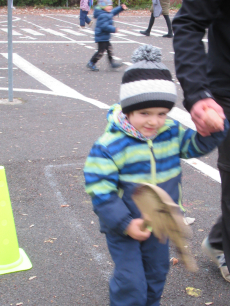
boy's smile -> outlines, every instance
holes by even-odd
[[[165,124],[165,120],[168,112],[169,112],[169,108],[159,107],[151,107],[153,108],[149,108],[138,110],[136,110],[126,115],[129,121],[143,136],[148,137],[154,136],[161,127]]]

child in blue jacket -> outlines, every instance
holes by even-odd
[[[132,195],[139,183],[151,183],[164,189],[178,205],[181,205],[181,157],[186,159],[202,156],[208,153],[221,143],[227,134],[229,126],[228,121],[224,120],[224,130],[207,137],[203,137],[192,129],[184,129],[178,121],[166,119],[167,114],[175,104],[177,96],[175,85],[172,80],[170,72],[161,61],[161,50],[150,45],[145,45],[136,49],[131,60],[135,63],[127,69],[124,74],[120,91],[120,104],[113,105],[108,114],[108,124],[105,132],[94,144],[87,159],[84,170],[86,185],[86,192],[92,197],[93,207],[99,218],[101,232],[105,233],[109,250],[115,265],[114,273],[110,283],[110,306],[159,306],[169,267],[169,251],[168,242],[163,244],[147,229],[143,232],[140,226],[144,223],[140,212],[132,199]]]
[[[118,29],[113,25],[113,16],[117,15],[122,11],[127,9],[126,5],[122,4],[122,5],[113,9],[113,5],[112,0],[98,0],[98,6],[94,9],[94,16],[97,20],[95,30],[95,42],[98,43],[98,50],[93,56],[86,66],[93,71],[100,71],[96,66],[97,61],[101,59],[105,51],[107,51],[109,61],[112,68],[117,68],[121,66],[121,63],[114,63],[113,58],[112,46],[110,42],[111,33],[115,33]]]

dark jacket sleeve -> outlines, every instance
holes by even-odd
[[[172,23],[174,34],[173,45],[175,53],[175,65],[177,77],[181,85],[184,92],[184,106],[189,111],[196,102],[205,98],[212,97],[208,84],[206,70],[206,66],[207,56],[205,50],[204,44],[202,41],[206,30],[216,17],[222,2],[221,0],[183,0],[181,8],[176,15]]]
[[[123,8],[120,6],[117,7],[112,10],[113,17],[114,16],[118,14],[123,11]]]

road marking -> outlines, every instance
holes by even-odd
[[[91,238],[87,231],[85,230],[80,221],[78,221],[77,216],[73,215],[71,209],[66,208],[62,211],[62,215],[67,215],[63,220],[68,220],[67,226],[73,228],[77,233],[75,235],[81,237],[82,242],[82,247],[91,255],[100,267],[100,272],[107,281],[111,277],[112,271],[112,267],[108,269],[108,265],[107,263],[108,259],[105,254],[99,252],[97,248],[93,248],[94,243]],[[52,189],[56,197],[59,207],[62,205],[68,205],[60,189],[58,182],[57,176],[55,172],[56,168],[58,171],[65,169],[69,167],[74,168],[79,167],[83,168],[84,164],[64,164],[60,165],[49,165],[44,168],[44,173],[48,183]]]
[[[120,32],[128,34],[135,36],[144,36],[142,34],[136,33],[126,30],[119,29],[119,33]]]
[[[57,36],[65,37],[66,39],[66,34],[58,32],[58,31],[53,30],[49,28],[48,29],[45,28],[41,29],[41,30],[49,33]]]
[[[45,34],[38,32],[32,29],[24,28],[22,28],[20,29],[30,34],[37,36],[45,36]]]
[[[46,73],[30,63],[24,59],[16,53],[14,53],[13,56],[13,62],[16,66],[29,75],[48,88],[55,94],[61,96],[78,99],[92,104],[100,108],[104,109],[108,109],[110,107],[106,104],[101,102],[94,99],[89,98],[81,94],[75,90],[64,84]],[[1,53],[4,58],[8,59],[8,54],[6,53]]]
[[[195,125],[191,119],[191,115],[188,112],[176,107],[173,107],[171,111],[168,114],[168,116],[175,120],[179,121],[182,124],[194,130],[196,130],[196,129]]]
[[[22,44],[78,44],[85,43],[83,44],[91,43],[95,44],[95,41],[82,41],[70,40],[70,39],[72,38],[66,37],[64,38],[68,39],[71,41],[13,41],[13,44],[17,44],[15,43]],[[112,44],[138,44],[143,45],[146,43],[141,43],[136,41],[130,40],[126,40],[128,41],[112,41]],[[8,41],[0,41],[0,44],[8,44]],[[160,49],[162,49],[161,47]]]
[[[21,36],[22,34],[14,30],[12,30],[12,35],[17,36]],[[1,28],[2,31],[8,33],[8,29],[6,28]]]
[[[85,46],[86,48],[91,49],[96,49],[94,47],[90,46]]]
[[[94,31],[86,29],[81,29],[81,31],[91,34],[94,34]]]
[[[61,30],[74,35],[79,36],[87,36],[85,34],[78,32],[75,31],[70,29],[61,29]]]
[[[190,165],[201,172],[219,183],[221,183],[221,180],[219,171],[208,165],[198,159],[194,158],[190,159],[182,159],[184,162]]]

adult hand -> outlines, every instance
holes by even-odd
[[[141,226],[143,225],[144,221],[143,219],[137,218],[138,219],[133,219],[128,226],[126,230],[126,233],[131,237],[139,241],[143,241],[149,238],[149,237],[151,233],[147,228],[145,230],[141,230]]]
[[[224,111],[223,111],[222,107],[218,104],[212,99],[208,98],[200,100],[194,104],[190,111],[192,119],[196,126],[198,133],[205,137],[205,136],[209,136],[212,133],[224,130],[224,123],[221,128],[217,130],[213,128],[211,128],[205,123],[203,119],[205,115],[205,109],[206,107],[214,109],[217,113],[222,119],[225,119]]]
[[[127,10],[127,6],[124,4],[123,4],[120,6],[124,9],[122,10]]]

